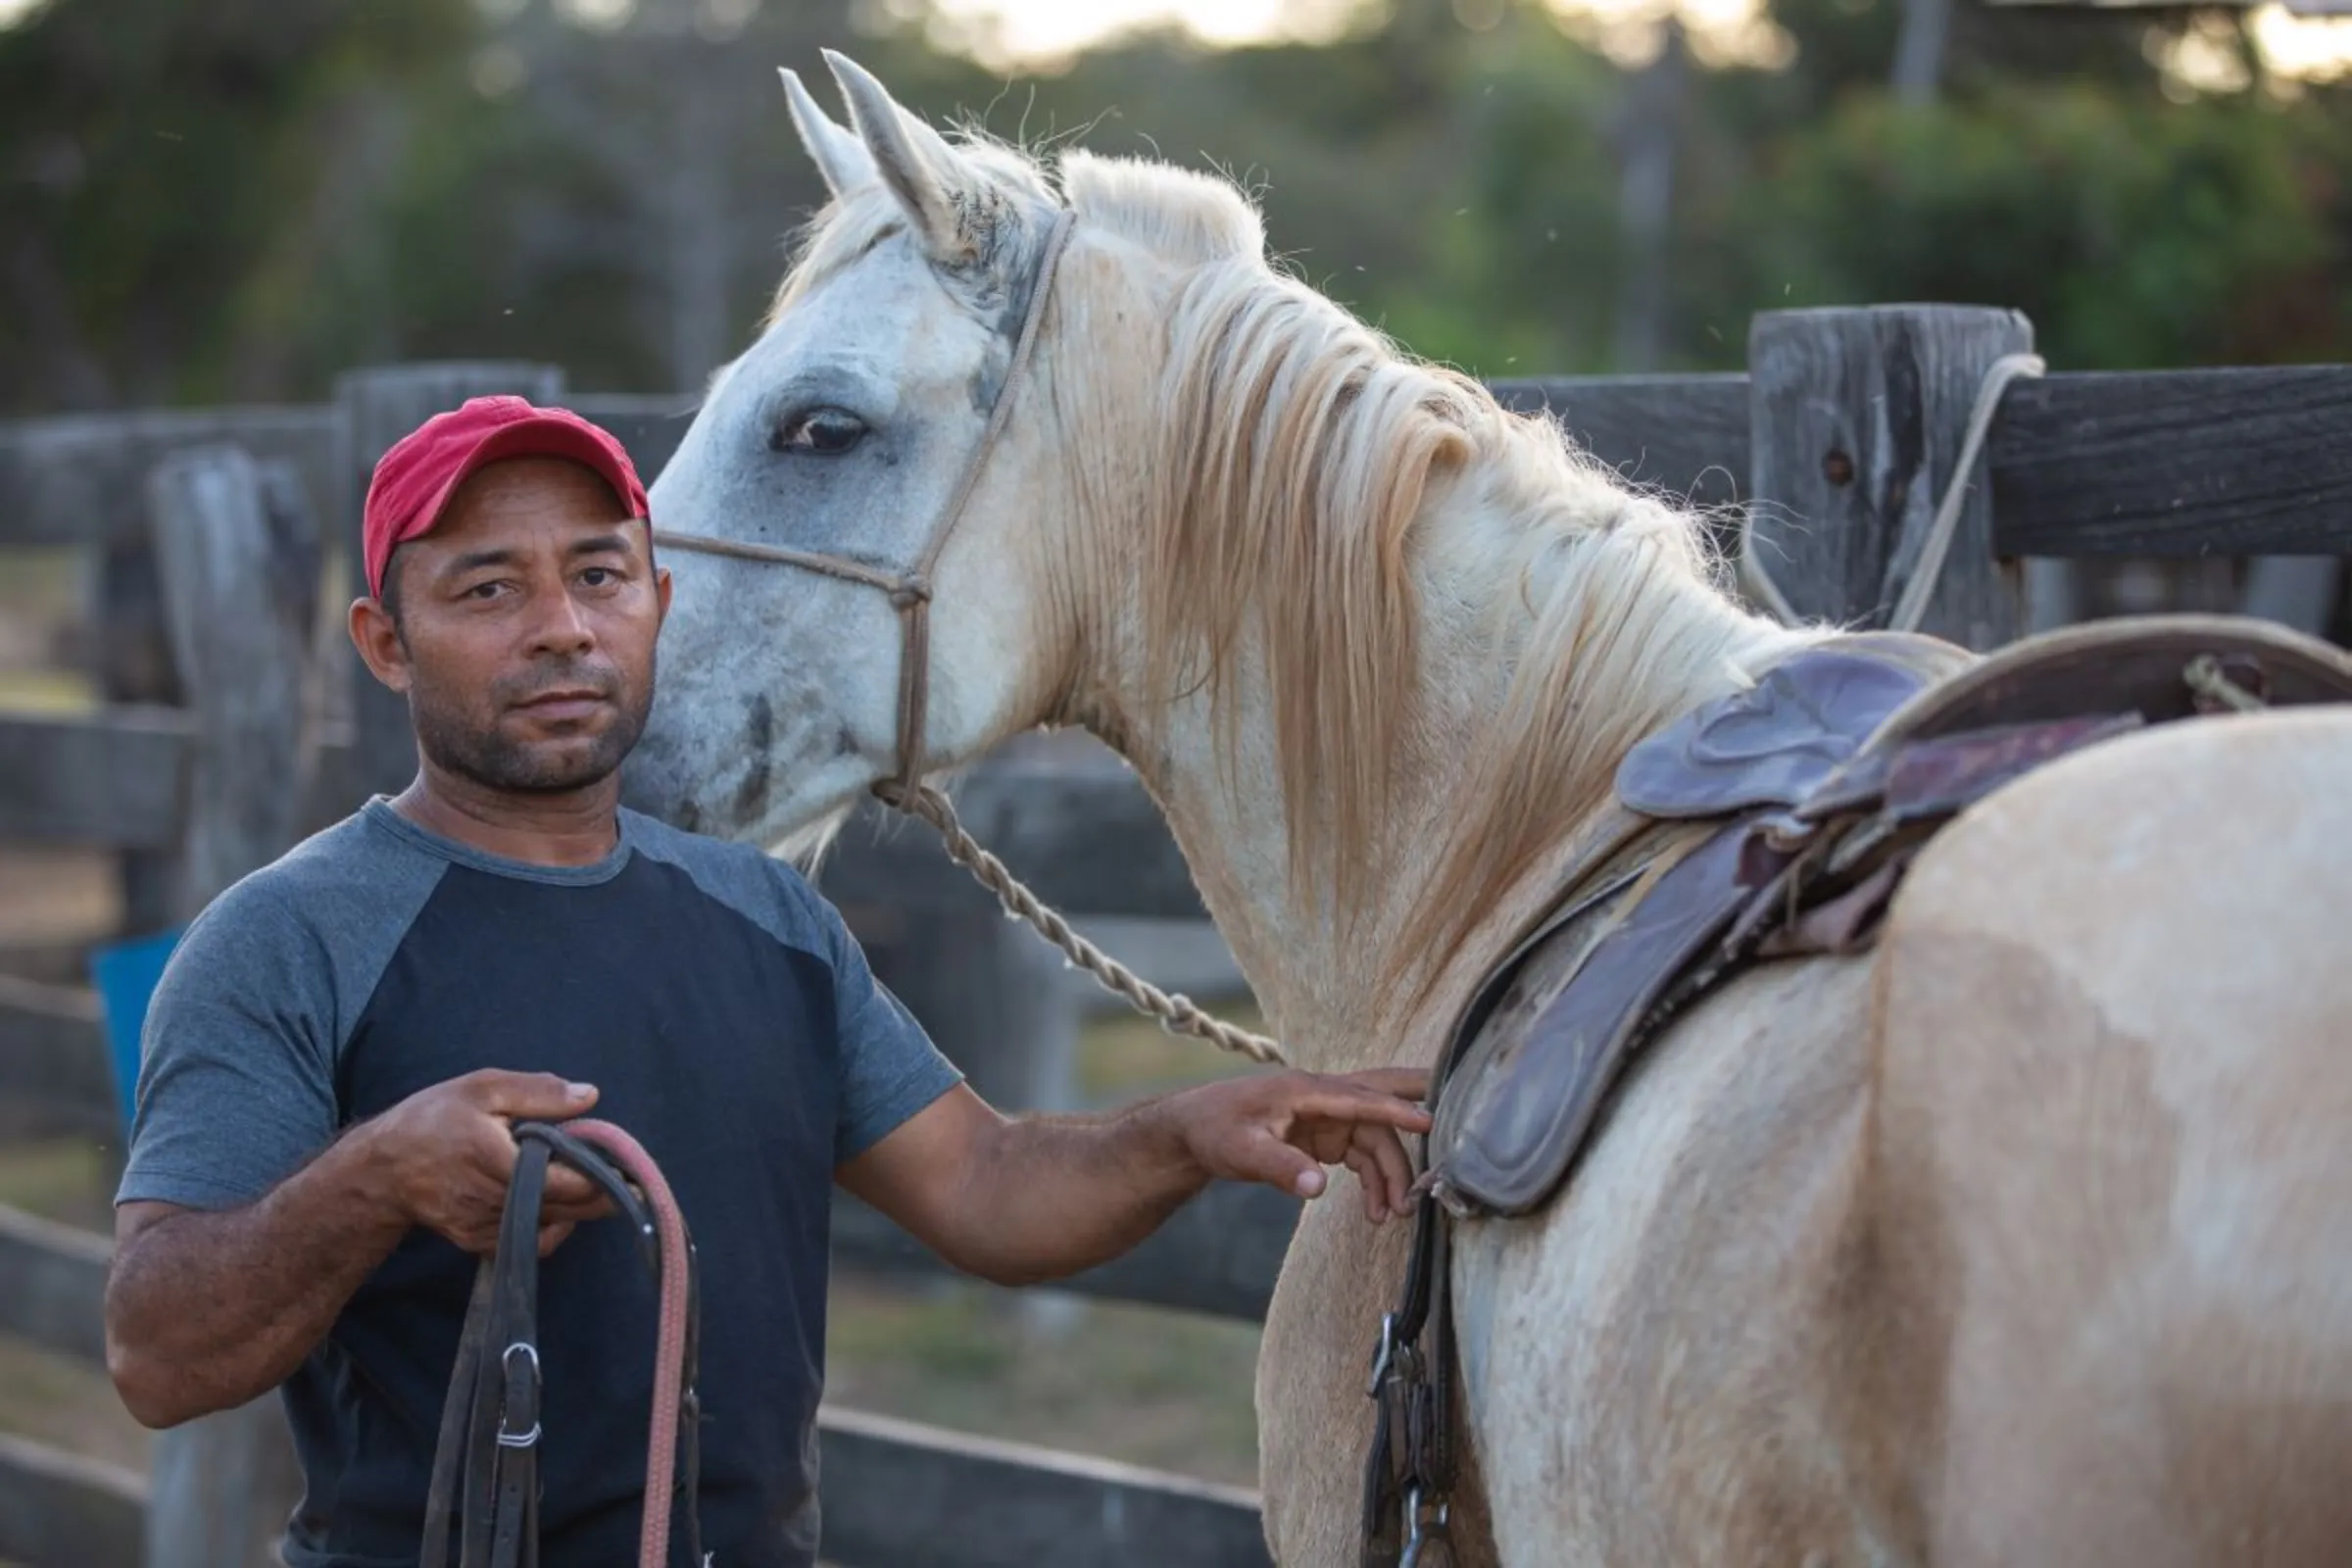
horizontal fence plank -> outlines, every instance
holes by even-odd
[[[1681,502],[1707,507],[1722,507],[1746,495],[1750,466],[1748,380],[1743,372],[1685,375],[1542,377],[1491,380],[1490,387],[1507,408],[1549,414],[1578,444],[1629,481],[1664,492]]]
[[[1122,1258],[1055,1284],[1054,1288],[1092,1297],[1261,1322],[1297,1218],[1299,1201],[1263,1186],[1221,1182],[1212,1185]],[[0,1328],[60,1352],[103,1363],[102,1302],[110,1242],[105,1238],[0,1206]],[[895,1224],[845,1192],[833,1195],[834,1256],[842,1263],[889,1272],[941,1273],[946,1266]]]
[[[6,1104],[8,1125],[18,1129],[72,1131],[105,1139],[120,1138],[120,1117],[97,997],[85,988],[43,984],[11,975],[0,975],[0,1103]]]
[[[1217,1182],[1207,1188],[1136,1248],[1111,1262],[1053,1284],[1054,1289],[1092,1297],[1262,1323],[1300,1207],[1300,1200],[1262,1185]],[[938,1273],[947,1266],[888,1218],[843,1192],[835,1196],[832,1220],[834,1257],[847,1264],[892,1272]]]
[[[112,1245],[108,1238],[0,1205],[0,1329],[51,1351],[103,1367],[105,1358],[103,1301]]]
[[[0,1433],[0,1562],[24,1563],[35,1568],[140,1568],[145,1561],[146,1487],[141,1477],[118,1465],[57,1450],[12,1434]]]
[[[2062,374],[2012,382],[1988,439],[1995,547],[2005,557],[2352,555],[2352,365]]]
[[[149,849],[168,849],[179,841],[183,774],[188,748],[189,722],[181,710],[153,707],[118,707],[83,716],[0,712],[0,839]]]
[[[2059,373],[2012,385],[1987,442],[2001,553],[2037,556],[2320,554],[2352,553],[2352,455],[2339,436],[2352,406],[2352,366],[2312,366]],[[136,536],[143,525],[141,488],[154,462],[180,447],[234,440],[258,457],[293,460],[319,505],[336,506],[334,407],[320,405],[99,413],[0,423],[0,545],[84,543]],[[1746,374],[1497,378],[1488,383],[1508,407],[1548,412],[1591,453],[1632,481],[1709,507],[1743,498],[1750,470]],[[700,399],[682,394],[577,393],[566,401],[618,435],[649,481],[672,457]]]
[[[972,1437],[929,1426],[828,1405],[818,1414],[824,1561],[839,1568],[989,1568],[1049,1562],[1077,1568],[1150,1560],[1157,1568],[1240,1568],[1268,1563],[1256,1495],[1249,1491],[1034,1446]],[[92,1568],[137,1568],[143,1560],[148,1486],[128,1469],[0,1433],[0,1560]]]
[[[259,460],[284,459],[294,464],[315,505],[333,507],[341,496],[333,480],[337,423],[334,411],[323,404],[188,409],[160,409],[74,415],[0,422],[0,545],[65,545],[144,539],[149,522],[144,493],[151,467],[172,451],[221,442],[238,444]]]
[[[823,1558],[844,1568],[1077,1568],[1149,1563],[1155,1568],[1268,1568],[1257,1496],[1251,1492],[1036,1446],[978,1438],[861,1412],[828,1408],[819,1412]]]
[[[1049,902],[1072,913],[1155,918],[1205,919],[1191,873],[1158,811],[1132,773],[1116,762],[1006,759],[979,763],[954,791],[959,813],[972,831]],[[180,710],[151,708],[119,708],[89,716],[0,714],[0,841],[72,842],[130,849],[168,849],[178,843],[189,728]],[[927,826],[863,807],[819,871],[820,884],[835,902],[952,903],[990,897],[947,857]],[[338,733],[319,746],[320,799],[348,774],[349,737]],[[339,813],[360,804],[352,799],[330,808]]]

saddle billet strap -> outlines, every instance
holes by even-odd
[[[1363,1568],[1410,1568],[1428,1542],[1445,1537],[1454,1473],[1451,1413],[1453,1349],[1446,1293],[1436,1287],[1446,1271],[1450,1235],[1434,1200],[1424,1194],[1417,1208],[1413,1243],[1400,1305],[1385,1317],[1367,1391],[1376,1403],[1374,1436],[1368,1451],[1363,1490]],[[1432,1343],[1426,1354],[1421,1344],[1426,1328]]]

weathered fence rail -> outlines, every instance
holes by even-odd
[[[616,431],[650,475],[672,452],[691,412],[678,399],[571,395],[547,366],[465,365],[371,369],[345,379],[332,405],[29,421],[0,428],[0,547],[75,545],[100,554],[103,606],[124,641],[182,639],[153,669],[118,661],[105,707],[87,716],[0,715],[0,839],[93,844],[141,858],[156,911],[178,907],[240,858],[196,850],[231,796],[261,788],[221,711],[206,705],[221,676],[172,685],[206,661],[170,608],[192,574],[153,546],[164,470],[191,449],[235,450],[336,521],[326,551],[348,556],[360,486],[375,452],[426,414],[478,391],[518,390],[564,401]],[[1994,356],[2031,345],[2031,325],[2013,313],[1933,306],[1769,314],[1754,324],[1748,375],[1498,381],[1506,403],[1547,410],[1595,456],[1641,482],[1709,505],[1747,503],[1802,609],[1846,619],[1884,612],[1908,580],[1926,518],[1951,476],[1973,390]],[[2016,633],[2023,558],[2352,555],[2352,366],[2050,375],[2012,384],[2001,402],[1930,624],[1982,647]],[[857,1568],[997,1561],[1242,1563],[1263,1560],[1249,1494],[831,1411],[823,1430],[830,1554]],[[1102,752],[1050,745],[1009,747],[960,787],[966,821],[1049,900],[1077,914],[1199,918],[1201,906],[1165,827],[1130,774]],[[1268,1189],[1217,1187],[1130,1255],[1069,1283],[1079,1293],[1249,1319],[1261,1318],[1298,1205]],[[0,1444],[0,1555],[40,1556],[70,1539],[77,1562],[160,1562],[141,1492],[105,1468]],[[68,988],[0,985],[0,1089],[95,1127],[114,1115],[94,1009]],[[272,732],[272,755],[308,760],[302,823],[314,825],[405,779],[407,735],[331,634],[309,649],[348,691],[348,722]],[[0,1213],[0,1329],[93,1357],[106,1244]],[[987,902],[920,832],[869,818],[851,829],[822,878],[840,904],[972,913]],[[937,1269],[930,1255],[880,1216],[844,1198],[837,1206],[835,1255],[867,1268]],[[287,610],[267,627],[282,656],[300,619]],[[245,762],[236,790],[218,786],[227,760]],[[260,838],[294,830],[281,816]]]

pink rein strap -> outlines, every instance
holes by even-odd
[[[688,1240],[682,1214],[658,1165],[635,1139],[613,1123],[584,1118],[558,1124],[576,1139],[601,1149],[643,1192],[655,1217],[660,1239],[660,1298],[656,1373],[646,1469],[644,1508],[639,1558],[640,1568],[665,1568],[671,1512],[673,1474],[684,1375],[688,1299]]]

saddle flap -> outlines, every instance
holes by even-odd
[[[1870,734],[1928,684],[1925,674],[1884,658],[1825,647],[1807,650],[1768,670],[1752,688],[1699,707],[1632,749],[1615,775],[1618,799],[1629,808],[1654,818],[1717,817],[1767,806],[1793,807],[1850,760]]]
[[[1741,881],[1742,834],[1720,832],[1658,876],[1645,893],[1628,888],[1555,929],[1527,956],[1448,1074],[1429,1142],[1429,1179],[1451,1201],[1509,1216],[1539,1207],[1563,1181],[1664,994],[1691,970],[1758,893]]]

